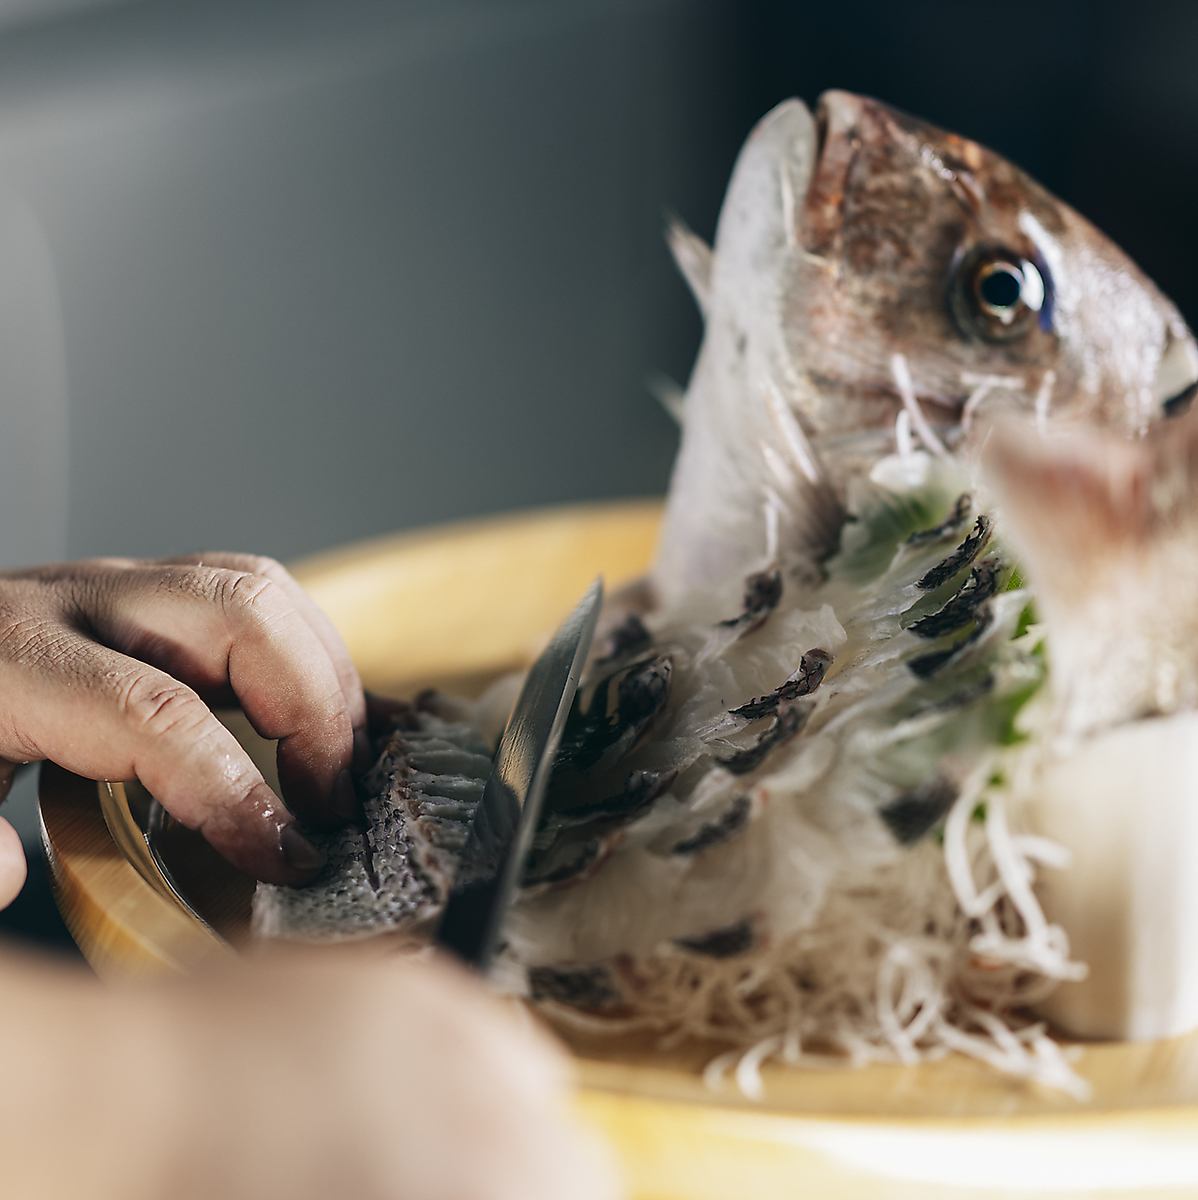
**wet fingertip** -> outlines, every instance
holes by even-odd
[[[345,768],[337,776],[330,799],[330,806],[335,814],[347,823],[359,823],[362,819],[363,814],[351,770]]]
[[[281,795],[287,807],[304,828],[325,832],[333,831],[346,823],[347,818],[336,809],[337,775],[329,773],[330,767],[319,767],[300,754],[297,746],[280,744],[278,755],[278,775]]]
[[[314,875],[325,865],[326,855],[305,836],[295,824],[283,826],[279,837],[281,854],[287,865],[297,872],[304,875]]]
[[[334,795],[317,792],[310,786],[305,786],[302,791],[296,787],[284,789],[287,806],[306,829],[322,833],[330,833],[342,827],[349,820],[336,810]]]

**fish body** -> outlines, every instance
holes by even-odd
[[[1040,419],[1074,418],[1134,436],[1186,399],[1198,377],[1198,348],[1179,313],[1130,259],[1092,225],[1001,156],[868,98],[829,91],[812,114],[799,100],[786,101],[758,123],[738,158],[710,253],[690,234],[674,232],[675,252],[705,314],[705,337],[681,408],[682,434],[654,576],[656,593],[670,603],[714,577],[737,576],[768,551],[764,507],[776,513],[780,545],[797,557],[819,558],[835,545],[845,482],[893,446],[897,421],[937,448],[956,448],[977,419],[1007,409],[1035,412]]]
[[[1198,381],[1198,349],[1176,310],[1115,246],[1000,156],[872,101],[836,91],[812,112],[790,100],[759,123],[737,162],[712,251],[680,227],[670,237],[706,317],[706,333],[681,412],[683,438],[643,609],[615,614],[588,665],[565,732],[522,889],[505,925],[504,961],[533,998],[564,1019],[632,1021],[675,1036],[715,1037],[796,1060],[805,1048],[908,1062],[954,1048],[1064,1088],[1077,1080],[1023,1008],[1079,974],[1062,927],[1044,918],[1029,884],[1053,850],[1011,828],[1007,805],[1051,757],[1051,732],[1078,738],[1155,713],[1198,707],[1194,491],[1198,473],[1198,412],[1172,420]],[[332,835],[327,872],[301,895],[262,886],[254,905],[260,933],[310,939],[420,930],[437,915],[487,773],[488,741],[510,688],[474,704],[424,698],[384,732],[367,789],[368,831]],[[979,478],[976,448],[990,454]]]

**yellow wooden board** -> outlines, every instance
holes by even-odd
[[[575,1039],[581,1110],[615,1141],[637,1200],[729,1200],[734,1197],[929,1200],[952,1197],[1198,1196],[1198,1036],[1152,1043],[1091,1045],[1079,1051],[1078,1068],[1094,1089],[1086,1104],[1018,1085],[966,1060],[952,1059],[919,1068],[767,1069],[765,1101],[749,1102],[728,1085],[717,1093],[704,1088],[699,1075],[712,1047],[662,1053],[648,1040]],[[369,688],[400,695],[432,683],[471,691],[500,672],[522,665],[599,570],[613,587],[639,574],[651,556],[660,511],[654,503],[627,503],[539,512],[372,541],[308,560],[295,571],[340,628]],[[232,952],[248,911],[249,885],[214,860],[198,857],[185,885],[189,901],[212,924],[210,929],[183,909],[156,871],[129,820],[125,790],[94,785],[47,766],[41,788],[43,826],[61,907],[86,956],[102,974],[179,971],[210,956]]]

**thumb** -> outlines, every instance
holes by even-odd
[[[20,837],[9,822],[0,817],[0,909],[6,908],[17,897],[25,883],[27,872],[27,865]]]

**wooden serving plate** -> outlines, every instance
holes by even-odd
[[[617,1146],[636,1200],[789,1200],[797,1195],[844,1200],[943,1200],[960,1197],[1198,1196],[1198,1035],[1153,1043],[1092,1045],[1080,1051],[1078,1067],[1094,1091],[1085,1104],[1027,1088],[957,1057],[919,1068],[765,1069],[765,1100],[748,1102],[728,1083],[719,1092],[705,1088],[699,1075],[712,1047],[662,1053],[650,1040],[572,1039],[580,1078],[579,1107]],[[553,627],[598,570],[614,586],[640,573],[651,557],[660,512],[656,503],[621,503],[527,514],[367,542],[307,560],[295,572],[340,628],[369,688],[398,695],[432,684],[466,692],[529,660],[546,630]],[[62,912],[86,956],[101,975],[185,971],[209,956],[232,953],[245,932],[251,886],[192,838],[166,849],[173,886],[152,856],[130,811],[145,798],[136,789],[90,783],[48,765],[42,772],[40,799],[44,836]],[[269,749],[242,724],[238,732],[269,767]]]

